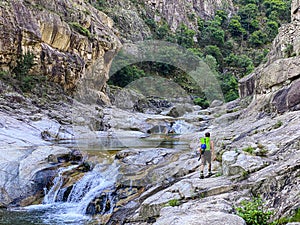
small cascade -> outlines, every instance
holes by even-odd
[[[175,122],[172,127],[174,130],[176,134],[185,134],[194,132],[196,129],[196,127],[191,124],[186,122],[183,120],[179,120]]]
[[[115,195],[113,194],[118,173],[118,168],[115,162],[112,164],[97,164],[92,171],[87,172],[81,179],[74,184],[66,200],[65,194],[66,188],[62,188],[64,183],[64,173],[78,167],[78,165],[73,165],[69,167],[59,169],[57,177],[54,178],[53,185],[49,191],[45,190],[45,196],[43,201],[43,205],[57,210],[55,214],[58,221],[62,217],[68,216],[71,218],[75,216],[81,215],[83,216],[87,214],[101,214],[112,213],[115,205]]]
[[[108,167],[103,165],[99,164],[91,171],[86,174],[83,178],[74,185],[69,195],[67,202],[74,203],[78,203],[77,213],[85,214],[87,211],[87,209],[91,202],[98,197],[105,191],[105,195],[110,201],[112,203],[113,201],[110,191],[114,186],[118,173],[118,168],[114,162],[113,164]],[[113,204],[110,204],[111,206],[109,211],[113,211]],[[105,204],[105,200],[104,202],[103,204]]]
[[[73,165],[66,168],[59,168],[58,172],[58,176],[54,178],[53,183],[53,185],[49,191],[48,192],[46,188],[44,189],[45,193],[45,196],[43,202],[43,204],[51,204],[55,202],[60,200],[61,198],[58,199],[59,196],[64,193],[59,193],[61,192],[61,188],[63,184],[64,179],[63,174],[66,172],[78,167],[78,165]]]

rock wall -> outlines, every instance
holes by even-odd
[[[292,23],[283,26],[279,29],[279,33],[273,42],[272,48],[269,54],[267,63],[259,67],[251,74],[239,81],[239,92],[241,97],[245,97],[250,95],[254,95],[254,99],[253,104],[258,104],[262,106],[262,109],[269,111],[273,111],[281,113],[291,110],[300,110],[300,90],[299,86],[300,72],[300,23],[297,19],[299,15],[300,2],[297,0],[292,1]]]
[[[191,28],[197,29],[197,17],[202,17],[200,18],[206,19],[210,18],[214,15],[216,10],[221,9],[228,9],[232,11],[234,9],[233,2],[230,0],[226,1],[222,0],[188,0],[184,1],[172,0],[145,0],[145,3],[151,7],[154,10],[159,12],[159,15],[155,15],[155,21],[160,21],[163,17],[167,21],[171,28],[174,32],[178,26],[182,23],[190,25]]]
[[[300,20],[300,1],[298,0],[293,0],[292,3],[291,9],[292,21],[295,20]]]
[[[114,0],[109,0],[109,9],[107,9],[108,13],[117,23],[118,28],[124,41],[142,41],[152,36],[149,24],[154,21],[157,24],[162,24],[165,20],[173,31],[175,31],[179,25],[183,23],[192,29],[197,30],[197,18],[199,17],[205,19],[211,18],[215,13],[219,9],[230,11],[228,12],[234,11],[234,8],[232,0],[215,0],[217,1],[209,0],[186,0],[182,1],[176,0],[150,0],[136,1],[124,0],[120,1]]]
[[[16,62],[20,55],[30,51],[35,55],[35,65],[31,74],[39,74],[46,75],[56,82],[60,84],[68,91],[72,91],[80,79],[91,76],[96,77],[100,81],[93,87],[99,91],[103,88],[108,78],[108,68],[113,55],[118,49],[120,45],[116,32],[113,27],[113,21],[107,16],[82,0],[65,0],[53,1],[39,0],[27,1],[20,0],[16,1],[2,1],[0,4],[0,27],[1,31],[0,38],[0,58],[1,60],[0,69],[5,70],[11,70],[16,64]]]

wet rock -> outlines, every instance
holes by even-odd
[[[101,215],[106,214],[111,214],[116,203],[116,194],[115,192],[114,194],[112,190],[105,190],[101,192],[100,196],[97,196],[93,201],[89,203],[86,210],[86,214],[90,215],[101,214]]]
[[[175,118],[180,117],[181,117],[186,113],[190,113],[194,111],[194,108],[192,104],[177,104],[176,106],[172,107],[168,113],[165,115],[170,116]]]
[[[74,136],[72,130],[65,127],[59,126],[55,126],[57,127],[48,127],[50,128],[41,132],[41,136],[43,140],[50,141],[68,140],[72,140]]]

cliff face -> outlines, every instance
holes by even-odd
[[[232,0],[192,0],[187,0],[183,1],[175,0],[150,0],[136,1],[124,0],[120,1],[114,0],[109,0],[109,6],[108,13],[117,23],[118,28],[124,41],[141,41],[151,37],[151,30],[148,24],[154,22],[157,24],[161,24],[166,21],[170,28],[174,32],[180,24],[184,24],[192,29],[197,30],[197,18],[208,19],[215,15],[216,10],[224,9],[225,10],[234,11],[234,8]]]
[[[27,1],[23,0],[11,1],[6,0],[0,3],[0,27],[2,31],[0,35],[0,70],[12,70],[16,65],[17,59],[26,52],[32,52],[35,56],[35,65],[30,74],[35,75],[46,75],[53,81],[60,84],[69,92],[73,92],[78,83],[89,86],[89,91],[93,97],[100,98],[105,102],[109,101],[104,93],[110,63],[115,53],[120,47],[119,34],[124,42],[146,40],[152,36],[151,29],[147,21],[151,20],[158,24],[162,24],[165,20],[173,31],[182,23],[186,24],[193,29],[197,29],[197,17],[205,18],[213,16],[217,9],[226,9],[233,10],[233,4],[231,0],[225,2],[221,0],[215,1],[208,0],[202,1],[190,1],[178,2],[178,0],[167,1],[163,0],[156,0],[137,2],[127,0],[117,1],[113,0],[107,1],[107,13],[109,17],[92,6],[99,3],[90,0],[90,4],[83,0],[65,0],[53,1],[39,0]],[[118,31],[113,28],[115,20]]]
[[[232,0],[225,1],[221,0],[188,0],[183,2],[176,0],[144,0],[146,4],[154,10],[159,12],[159,15],[155,15],[155,20],[160,21],[163,17],[167,21],[171,28],[174,32],[181,23],[185,24],[189,24],[192,28],[197,29],[197,17],[202,17],[200,18],[206,19],[210,18],[214,15],[216,10],[221,9],[226,9],[233,10],[234,8]]]
[[[35,54],[35,65],[31,74],[40,74],[47,75],[52,80],[62,85],[68,91],[73,90],[79,79],[89,76],[96,70],[95,74],[103,81],[98,83],[96,88],[100,90],[103,88],[107,79],[108,67],[113,55],[120,46],[120,43],[113,27],[113,22],[110,18],[82,0],[65,0],[53,1],[39,0],[27,1],[20,0],[16,1],[2,1],[0,4],[0,25],[1,29],[0,40],[0,49],[1,69],[8,70],[12,69],[16,64],[17,59],[20,55],[30,51]]]
[[[300,1],[298,0],[293,0],[292,3],[291,8],[292,20],[300,20]]]
[[[291,110],[300,110],[300,30],[299,11],[300,1],[294,0],[292,3],[292,22],[281,27],[277,36],[273,42],[272,48],[268,56],[268,62],[265,64],[260,66],[250,75],[240,80],[239,90],[241,98],[242,97],[253,95],[255,99],[253,103],[260,106],[260,109],[265,109],[276,112],[281,113]]]

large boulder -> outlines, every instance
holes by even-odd
[[[213,204],[209,207],[213,210],[212,211],[204,213],[202,209],[208,205],[204,205],[203,208],[191,204],[184,207],[190,207],[184,211],[181,207],[176,207],[176,209],[169,207],[162,210],[162,214],[160,218],[153,225],[163,225],[171,223],[175,225],[209,225],[213,224],[218,225],[229,224],[242,225],[246,225],[246,222],[240,217],[233,214],[221,212],[216,211],[215,209],[218,205]],[[187,212],[190,211],[190,213]]]
[[[268,165],[267,161],[262,159],[261,157],[256,156],[248,155],[234,151],[227,151],[229,152],[225,152],[222,156],[222,166],[223,174],[227,176],[237,175],[241,175],[244,176],[248,174],[261,169],[267,165]]]
[[[55,170],[59,162],[64,162],[68,160],[71,152],[69,149],[61,147],[49,146],[45,146],[34,148],[20,148],[17,150],[12,150],[7,146],[2,146],[0,151],[6,151],[5,156],[0,158],[0,171],[1,175],[0,184],[1,190],[0,205],[7,206],[12,203],[19,204],[27,198],[30,197],[30,201],[26,201],[26,205],[38,200],[38,199],[31,197],[39,193],[43,193],[43,189],[51,180],[56,174]]]

